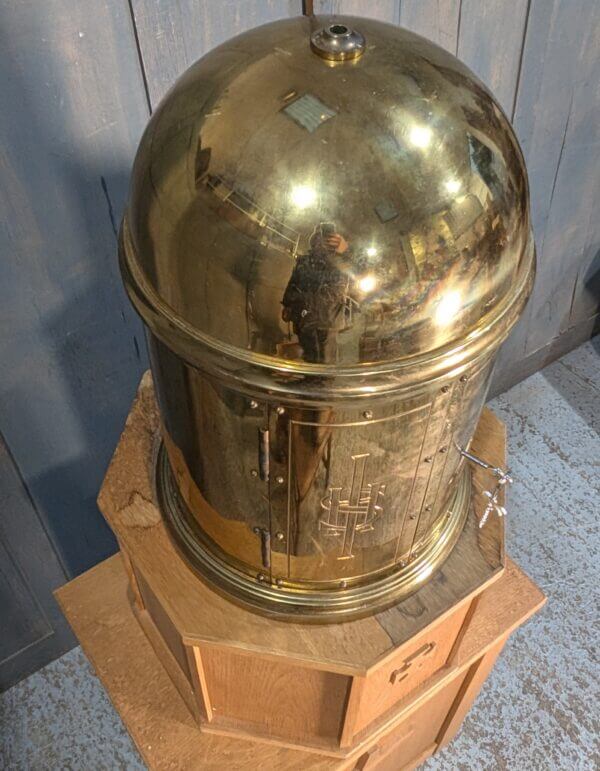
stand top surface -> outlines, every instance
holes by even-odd
[[[391,608],[372,616],[345,623],[323,624],[295,623],[262,616],[233,603],[213,590],[194,573],[173,545],[156,502],[154,491],[154,463],[159,434],[159,418],[150,373],[145,373],[99,495],[100,508],[123,548],[130,556],[186,643],[215,644],[253,652],[266,656],[285,657],[324,669],[352,674],[363,674],[426,627],[440,620],[460,603],[465,602],[501,576],[504,562],[504,541],[503,520],[490,517],[484,528],[478,529],[477,522],[485,506],[483,492],[491,484],[487,471],[475,468],[473,474],[473,510],[461,538],[441,569],[418,592]],[[471,449],[494,465],[504,466],[506,458],[505,425],[492,413],[484,409]]]

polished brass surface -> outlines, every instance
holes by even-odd
[[[423,585],[433,573],[434,567],[440,565],[447,557],[460,536],[469,512],[470,494],[470,474],[465,466],[454,490],[454,496],[445,509],[442,519],[432,531],[428,539],[399,571],[389,564],[387,569],[370,576],[368,583],[352,583],[342,580],[335,585],[321,587],[318,592],[309,582],[291,582],[281,578],[273,579],[269,572],[259,571],[252,582],[246,572],[232,564],[227,553],[216,548],[182,498],[178,484],[163,446],[158,457],[157,480],[158,500],[175,541],[194,567],[218,589],[223,590],[253,609],[276,613],[291,620],[306,617],[323,622],[342,621],[363,616],[393,605]]]
[[[318,615],[379,605],[418,586],[417,578],[439,566],[467,513],[466,468],[459,449],[467,449],[485,397],[495,353],[516,321],[531,290],[535,263],[524,163],[510,124],[487,90],[467,68],[448,53],[405,30],[367,19],[300,17],[252,30],[210,52],[181,78],[154,114],[139,147],[121,239],[121,267],[130,298],[146,323],[165,446],[159,480],[163,509],[192,562],[222,587],[258,607]],[[318,46],[340,49],[340,38],[353,41],[355,58],[326,59]]]

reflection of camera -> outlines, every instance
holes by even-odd
[[[319,228],[322,239],[325,240],[330,237],[336,234],[335,223],[320,223]]]
[[[326,223],[321,223],[318,227],[318,231],[320,234],[321,247],[326,252],[332,254],[336,251],[337,246],[336,239],[335,241],[337,235],[335,225],[334,223]],[[333,243],[329,243],[329,239],[333,238],[334,239]]]

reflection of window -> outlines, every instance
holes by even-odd
[[[290,228],[261,208],[250,198],[226,183],[224,179],[216,175],[208,175],[206,179],[207,186],[223,203],[228,205],[242,217],[234,218],[233,216],[227,217],[235,226],[255,236],[259,235],[260,242],[282,252],[296,256],[300,236],[298,232]]]
[[[475,194],[470,194],[454,201],[445,218],[454,239],[457,240],[461,235],[467,231],[483,212],[483,206]]]
[[[313,132],[323,123],[336,115],[336,112],[324,104],[318,99],[310,94],[306,94],[289,104],[282,111],[296,123],[311,133]]]
[[[494,158],[494,151],[472,134],[468,134],[470,166],[473,173],[482,179],[492,194],[501,193],[498,189],[499,182],[495,167]]]

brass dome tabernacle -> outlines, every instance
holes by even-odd
[[[245,33],[213,50],[184,74],[156,110],[140,143],[121,235],[120,263],[129,296],[147,326],[151,364],[162,420],[164,443],[157,462],[157,496],[173,536],[192,565],[215,586],[257,610],[310,620],[344,619],[385,607],[420,586],[442,563],[459,537],[470,508],[470,475],[460,448],[468,448],[484,401],[495,354],[519,316],[531,290],[535,263],[524,161],[507,118],[483,84],[452,55],[406,30],[364,18],[300,18],[270,24]]]

